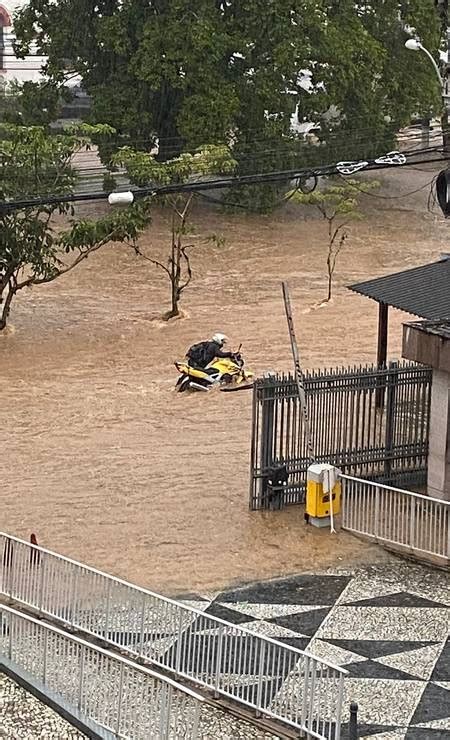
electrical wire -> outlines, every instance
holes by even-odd
[[[212,181],[199,181],[186,184],[184,188],[173,189],[169,192],[195,192],[198,194],[204,190],[217,189],[221,189],[270,183],[285,182],[296,178],[298,171],[294,172],[287,172],[278,176],[268,173],[262,173],[252,176],[247,176],[248,180],[228,179],[220,182]],[[131,188],[137,197],[150,194],[159,195],[169,194],[159,189],[143,188]],[[85,188],[83,192],[88,195],[93,195],[98,197],[98,191],[94,188],[95,183],[93,182]],[[331,170],[318,172],[317,169],[315,173],[317,177],[321,176],[325,177],[338,174],[337,170]],[[422,160],[423,163],[439,163],[448,161],[445,157]],[[117,187],[116,191],[118,192],[131,189],[129,185],[122,184]],[[370,171],[386,168],[385,167],[368,167],[365,171]],[[404,164],[402,168],[407,168],[409,164]],[[108,194],[103,194],[103,198],[107,198]],[[234,206],[235,204],[230,202],[229,205]],[[200,187],[196,187],[197,183]]]
[[[283,149],[274,149],[260,152],[258,156],[254,156],[250,155],[239,160],[240,166],[252,164],[252,174],[256,174],[255,171],[259,165],[259,171],[262,173],[270,170],[264,170],[264,159],[274,159],[273,155],[277,154],[277,158],[286,157],[292,169],[302,157],[302,153],[289,152],[289,157]],[[88,152],[80,152],[73,156],[73,165],[81,177],[99,176],[104,174],[109,171],[105,166],[101,164],[97,156]],[[441,150],[441,146],[426,147],[414,147],[404,150],[405,155],[435,153]],[[358,148],[352,152],[355,160],[355,155],[359,153]],[[345,152],[341,152],[341,156],[345,156]],[[120,175],[120,171],[116,174]]]
[[[199,192],[198,195],[205,200],[223,206],[241,209],[249,211],[253,210],[249,206],[234,202],[227,201]],[[272,207],[276,208],[290,201],[298,191],[302,189],[300,178],[295,188],[290,191],[282,198],[272,204]],[[303,192],[312,192],[317,185],[318,179],[314,173],[310,173],[310,177],[314,179],[314,184],[311,189]]]
[[[241,176],[194,183],[177,184],[155,187],[137,188],[132,191],[135,199],[148,196],[157,196],[182,193],[198,193],[206,190],[221,189],[266,183],[284,182],[295,179],[306,178],[312,174],[316,177],[337,174],[339,173],[336,164],[324,166],[320,168],[299,170],[277,171],[264,174]],[[50,196],[12,201],[4,201],[0,203],[0,210],[6,211],[19,210],[35,207],[41,205],[48,205],[60,203],[106,200],[110,194],[103,191],[88,193],[74,193],[63,196]],[[407,165],[389,164],[378,164],[374,161],[368,163],[364,171],[384,170]],[[421,164],[425,162],[448,162],[448,157],[435,159],[422,160],[414,164]]]
[[[389,196],[369,191],[367,191],[360,187],[354,182],[351,184],[354,188],[365,195],[376,198],[386,200],[390,200],[401,199],[415,194],[433,185],[433,184],[437,178],[436,174],[430,181],[419,187],[411,191],[397,195],[393,195]],[[346,179],[345,177],[338,173],[340,178],[345,181]]]
[[[75,168],[77,171],[79,176],[80,182],[88,184],[88,182],[99,178],[110,172],[108,169],[103,167],[99,168],[77,168],[75,164]],[[430,157],[441,152],[441,146],[433,150],[427,150],[423,152],[419,151],[414,151],[414,156],[419,155],[430,155]],[[262,175],[270,173],[272,169],[266,169],[254,167],[253,170],[252,175]],[[127,177],[127,172],[123,169],[115,173],[111,173],[116,177]],[[293,171],[297,163],[301,168],[301,163],[298,158],[296,163],[292,161],[290,163],[290,170]],[[316,170],[316,168],[310,166],[309,170],[313,175]],[[407,162],[404,166],[413,166],[418,163]],[[190,182],[195,182],[200,180],[193,180]],[[425,162],[431,161],[428,158]],[[301,171],[305,171],[303,167]]]

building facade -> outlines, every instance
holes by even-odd
[[[17,59],[14,53],[13,46],[14,37],[13,22],[14,13],[17,9],[26,4],[26,0],[0,0],[0,84],[5,85],[13,81],[21,83],[27,81],[38,81],[41,77],[41,68],[45,61],[45,57],[39,56],[32,52],[24,59]]]

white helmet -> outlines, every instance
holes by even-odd
[[[222,346],[228,341],[228,337],[222,333],[218,332],[213,335],[212,340],[214,342]]]

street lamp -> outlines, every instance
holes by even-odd
[[[445,153],[450,151],[450,137],[446,128],[448,128],[450,107],[449,84],[450,44],[450,27],[448,30],[447,75],[445,83],[437,64],[433,56],[421,43],[418,39],[410,38],[405,42],[405,46],[408,50],[424,52],[429,58],[432,63],[439,81],[442,93],[444,107],[442,117],[443,140]],[[446,217],[450,217],[450,170],[446,169],[440,172],[436,182],[436,186],[438,201],[442,211]]]
[[[425,53],[431,61],[437,76],[441,90],[443,104],[442,117],[441,115],[442,128],[444,151],[449,153],[450,149],[450,135],[448,129],[449,125],[450,103],[449,87],[450,71],[450,26],[448,32],[448,54],[446,70],[446,80],[443,79],[440,69],[433,56],[422,44],[418,38],[410,38],[405,42],[405,46],[408,50],[415,51],[421,51]]]
[[[437,75],[441,88],[442,90],[444,87],[444,81],[438,66],[434,58],[430,52],[424,47],[418,39],[410,38],[405,42],[405,46],[408,50],[417,51],[423,51],[429,58],[432,63]]]

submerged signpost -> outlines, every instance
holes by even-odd
[[[329,522],[331,533],[335,533],[334,522],[334,510],[336,504],[336,513],[339,513],[340,495],[339,488],[339,503],[336,499],[337,494],[339,472],[334,466],[323,464],[308,467],[307,476],[307,487],[305,520],[321,527],[324,522]],[[305,379],[300,363],[300,358],[296,339],[288,285],[283,280],[282,285],[284,303],[290,339],[295,371],[295,382],[297,387],[299,400],[304,423],[304,430],[308,455],[310,463],[314,463],[315,459],[305,389]],[[313,480],[320,481],[318,486]],[[316,468],[314,475],[312,470]]]
[[[308,455],[312,463],[314,460],[314,455],[305,391],[304,376],[300,363],[300,358],[295,333],[290,300],[289,289],[287,284],[284,280],[282,283],[283,298],[289,333],[295,371],[295,379],[304,421],[304,429],[307,443]]]

